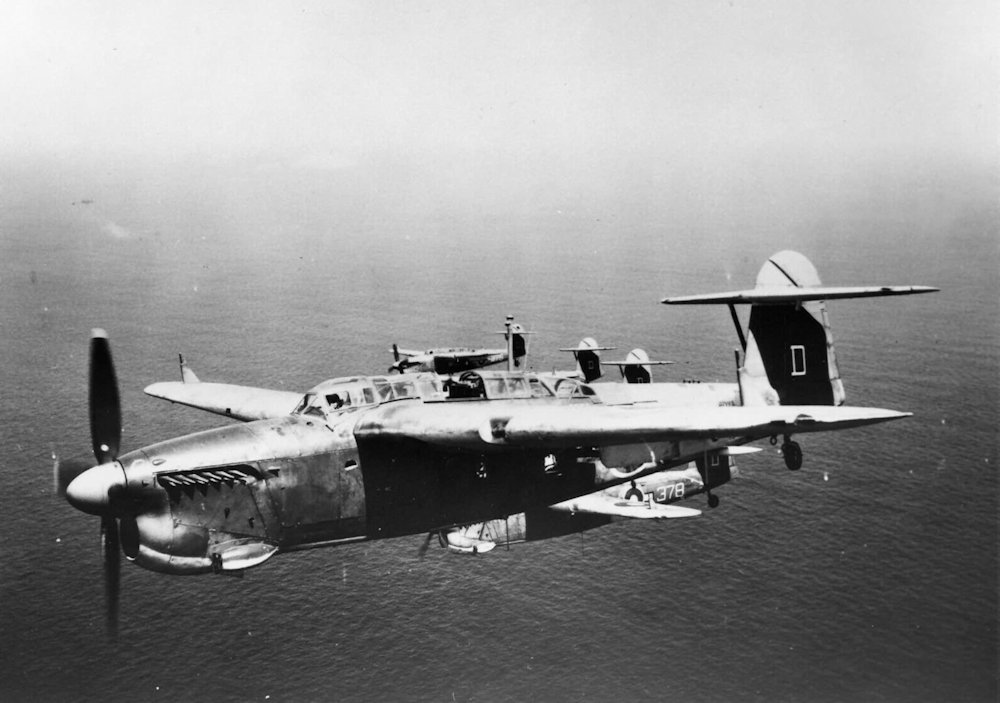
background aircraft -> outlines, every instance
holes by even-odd
[[[595,339],[588,337],[580,341],[576,347],[561,348],[560,351],[572,353],[577,364],[576,372],[564,375],[579,378],[588,383],[598,380],[603,376],[601,366],[617,366],[624,381],[628,383],[652,383],[652,366],[669,365],[675,363],[670,361],[651,361],[646,351],[640,348],[632,349],[624,360],[608,361],[600,361],[600,351],[615,350],[615,347],[599,346]]]
[[[512,360],[511,368],[520,368],[527,353],[527,333],[520,324],[513,323],[513,317],[508,315],[503,333],[507,342],[507,347],[502,349],[458,348],[434,348],[424,351],[400,349],[394,344],[392,348],[394,362],[387,371],[408,372],[433,372],[441,374],[455,373],[497,364]]]
[[[144,568],[171,574],[240,572],[283,552],[405,535],[459,532],[448,542],[477,548],[468,526],[501,520],[529,540],[576,532],[617,517],[671,517],[677,493],[657,495],[660,486],[677,486],[688,478],[664,473],[694,461],[703,492],[730,479],[730,471],[712,475],[710,468],[747,441],[784,435],[788,467],[792,435],[857,427],[906,417],[909,412],[846,406],[821,298],[930,292],[931,288],[821,288],[814,269],[803,256],[783,251],[766,262],[754,291],[669,300],[673,302],[752,302],[750,333],[738,384],[588,384],[578,379],[513,371],[467,371],[456,378],[433,373],[331,379],[303,394],[202,381],[187,369],[180,382],[157,383],[145,389],[150,395],[245,421],[120,453],[121,409],[107,335],[96,330],[91,342],[90,415],[95,467],[72,461],[56,464],[56,485],[76,509],[101,517],[109,600],[116,600],[119,551]],[[646,496],[649,516],[606,489],[634,481]],[[782,270],[788,282],[773,285],[772,267]]]

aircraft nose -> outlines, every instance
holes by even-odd
[[[110,497],[109,493],[117,487],[125,488],[126,482],[124,470],[118,462],[111,462],[90,468],[75,478],[66,489],[66,498],[71,505],[80,511],[96,515],[107,513],[110,507]]]

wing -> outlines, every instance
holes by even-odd
[[[700,438],[718,439],[727,438],[757,439],[774,435],[829,431],[864,426],[907,417],[910,413],[874,408],[842,406],[751,406],[696,408],[674,407],[644,408],[595,404],[556,405],[545,403],[513,405],[503,403],[435,404],[392,404],[365,417],[355,429],[360,440],[384,436],[405,437],[439,445],[481,450],[494,446],[549,448],[555,449],[577,446],[602,446]]]
[[[507,421],[500,419],[480,429],[480,437],[493,443],[529,446],[551,442],[613,444],[639,441],[708,438],[763,437],[780,434],[819,432],[852,428],[906,417],[912,414],[885,409],[841,406],[740,406],[734,407],[641,409],[626,407],[579,407],[586,412],[568,414],[560,412],[535,413],[513,416]]]
[[[159,382],[146,387],[144,391],[147,395],[244,421],[280,417],[290,414],[303,397],[301,393],[219,383],[195,382]]]

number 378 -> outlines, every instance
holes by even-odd
[[[656,490],[655,499],[658,502],[666,502],[681,499],[685,496],[685,484],[681,482],[659,486]]]

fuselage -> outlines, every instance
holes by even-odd
[[[252,567],[277,552],[411,534],[544,509],[548,505],[685,463],[718,444],[707,440],[666,441],[656,446],[568,447],[557,451],[497,446],[480,441],[475,433],[499,414],[515,414],[519,408],[551,407],[554,412],[576,404],[675,403],[721,404],[731,402],[736,385],[708,384],[592,385],[513,372],[482,372],[450,378],[433,374],[333,379],[306,393],[292,415],[223,427],[154,444],[120,457],[140,534],[139,565],[172,574]],[[432,436],[436,418],[443,426],[468,425],[468,436]],[[411,426],[414,417],[427,418],[426,427]]]

